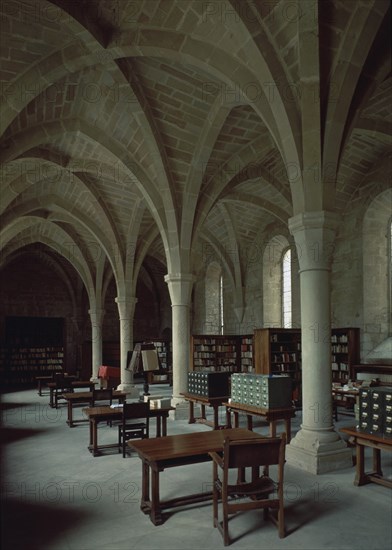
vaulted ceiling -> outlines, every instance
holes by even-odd
[[[130,281],[134,288],[142,265],[153,258],[169,270],[195,270],[206,242],[219,252],[248,249],[274,228],[287,228],[287,221],[295,212],[295,181],[303,169],[303,126],[306,122],[302,95],[307,53],[301,38],[301,19],[311,11],[319,37],[318,103],[323,162],[319,176],[331,198],[324,206],[342,215],[354,200],[363,200],[371,187],[391,184],[385,175],[390,169],[391,90],[389,2],[382,0],[342,0],[302,1],[223,0],[207,2],[196,0],[13,0],[1,4],[1,244],[1,266],[35,246],[60,260],[65,274],[71,262],[87,288],[95,288],[98,271],[109,280],[114,271],[117,281]],[[176,263],[171,254],[176,250],[189,251],[189,264]]]

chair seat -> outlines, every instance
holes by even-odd
[[[240,496],[253,495],[265,496],[274,493],[276,490],[276,485],[272,479],[266,476],[262,476],[264,477],[259,478],[253,482],[245,483],[241,483],[233,485],[228,485],[227,488],[228,495],[236,495]]]

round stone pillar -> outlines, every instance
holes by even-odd
[[[98,375],[98,370],[102,363],[102,326],[103,318],[105,310],[97,308],[88,310],[90,317],[91,321],[92,333],[92,371],[90,381],[97,383],[99,382]]]
[[[315,474],[352,466],[351,452],[334,428],[332,409],[331,333],[330,294],[330,269],[337,219],[334,214],[326,212],[307,212],[289,219],[289,228],[295,240],[300,269],[302,373],[302,427],[287,447],[286,454],[288,463]]]
[[[185,401],[179,393],[187,391],[187,375],[189,368],[190,340],[190,307],[191,293],[194,280],[194,276],[190,274],[169,274],[165,276],[165,281],[167,282],[171,299],[172,311],[172,347],[173,369],[173,392],[172,405],[176,406]]]
[[[138,397],[138,391],[134,384],[133,376],[133,372],[127,369],[127,361],[128,351],[132,351],[133,345],[133,322],[135,306],[137,302],[137,298],[130,298],[122,299],[118,297],[115,300],[118,306],[120,326],[120,356],[121,382],[117,389],[126,392],[130,397]]]

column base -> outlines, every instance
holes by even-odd
[[[174,411],[170,411],[169,416],[171,419],[176,420],[188,420],[189,418],[189,403],[180,398],[172,398],[171,405],[176,408],[175,409]]]
[[[125,392],[129,398],[138,398],[139,396],[140,389],[135,386],[134,384],[122,383],[117,386],[117,390]]]
[[[286,459],[288,464],[313,474],[320,474],[352,467],[353,466],[352,455],[352,451],[338,435],[336,432],[322,433],[310,431],[302,429],[297,434],[293,440],[286,447]]]

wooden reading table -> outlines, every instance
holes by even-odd
[[[180,393],[189,404],[189,423],[196,423],[194,422],[202,423],[208,425],[212,427],[216,430],[220,428],[219,423],[219,416],[218,418],[219,408],[223,402],[228,399],[228,396],[212,397],[208,397],[200,396],[195,394],[187,393]],[[209,406],[213,408],[214,418],[213,422],[206,419],[206,406]],[[201,404],[201,417],[195,419],[194,412],[194,404]]]
[[[44,395],[42,393],[42,388],[43,384],[47,384],[54,381],[54,374],[50,375],[42,376],[37,376],[36,378],[38,395],[40,396]],[[76,375],[68,375],[65,377],[69,380],[76,380]]]
[[[89,421],[89,443],[88,450],[95,456],[99,456],[101,448],[111,448],[118,447],[118,443],[98,446],[98,424],[101,422],[109,422],[122,420],[122,411],[121,407],[113,408],[109,406],[101,406],[99,407],[91,407],[83,409]],[[156,418],[156,437],[166,436],[167,432],[167,419],[171,410],[176,410],[172,407],[168,407],[166,408],[155,408],[150,409],[149,414],[150,418]]]
[[[262,438],[260,434],[244,429],[226,429],[174,435],[162,438],[158,445],[155,439],[134,440],[128,441],[128,445],[137,452],[142,461],[142,486],[141,509],[144,513],[150,515],[150,519],[154,525],[161,525],[164,521],[162,510],[208,500],[212,498],[212,492],[207,492],[188,495],[164,501],[160,501],[159,473],[168,468],[204,462],[210,460],[208,453],[212,451],[218,452],[222,450],[225,437],[229,436],[233,439],[256,438]],[[151,488],[150,485],[150,470],[151,472]]]
[[[385,450],[391,452],[392,448],[392,439],[384,438],[380,436],[361,431],[354,427],[348,427],[346,428],[341,428],[340,431],[352,437],[356,446],[356,473],[354,481],[354,485],[359,486],[372,482],[392,488],[392,480],[383,477],[383,474],[381,468],[381,460],[380,451]],[[365,447],[369,447],[373,449],[373,473],[365,473],[365,466],[364,453]]]
[[[338,420],[338,415],[337,406],[343,407],[348,410],[353,410],[356,400],[359,395],[359,389],[348,389],[346,390],[342,388],[332,388],[333,405],[334,411],[335,420]]]
[[[93,393],[90,391],[86,392],[68,392],[61,395],[67,402],[67,423],[70,427],[74,427],[78,423],[88,422],[88,418],[84,418],[75,420],[73,418],[73,406],[76,404],[90,404],[92,407],[92,399]],[[126,398],[127,393],[120,391],[113,391],[113,398],[118,400],[118,403],[123,403]]]
[[[234,427],[238,429],[239,423],[239,414],[244,413],[247,418],[247,426],[248,430],[253,430],[253,416],[259,416],[264,417],[269,424],[270,436],[275,438],[276,434],[276,422],[279,420],[283,420],[285,424],[287,443],[290,442],[291,436],[291,420],[295,415],[295,407],[275,409],[267,409],[249,405],[231,402],[231,403],[224,402],[223,404],[226,408],[226,419],[227,427],[232,428],[231,415],[232,412],[234,416]]]
[[[72,393],[76,389],[83,389],[88,388],[89,392],[93,390],[95,386],[94,382],[88,381],[72,380],[68,387]],[[47,385],[50,391],[50,400],[49,404],[51,408],[57,408],[59,395],[59,394],[55,391],[59,389],[56,382],[49,382]],[[63,389],[66,390],[66,388]]]

